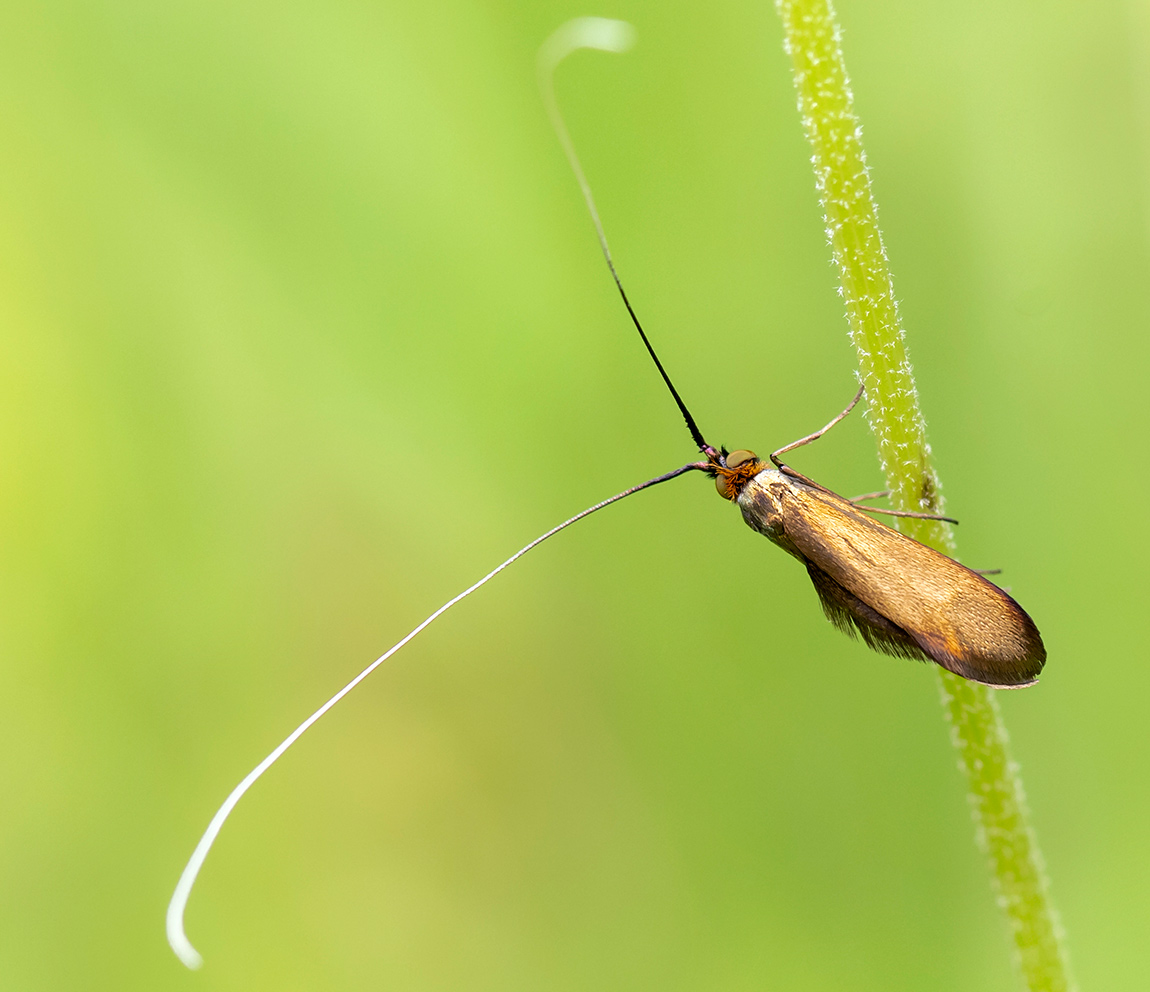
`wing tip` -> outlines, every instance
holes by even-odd
[[[1020,689],[1036,685],[1046,662],[1045,648],[1035,628],[1035,636],[1026,646],[1026,651],[1012,655],[1008,654],[984,655],[969,653],[961,655],[954,652],[951,644],[945,642],[943,638],[924,634],[917,635],[916,639],[926,653],[941,667],[968,680],[997,689]]]

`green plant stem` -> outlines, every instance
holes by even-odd
[[[839,26],[829,0],[775,0],[785,29],[785,47],[792,60],[800,113],[813,151],[813,164],[852,338],[858,357],[860,380],[866,389],[868,416],[893,502],[900,509],[941,512],[942,506],[878,220],[857,117],[842,54]],[[992,690],[938,669],[943,703],[968,786],[978,841],[988,855],[999,904],[1007,917],[1020,970],[1030,992],[1067,992],[1072,988],[1061,933],[1049,896],[1045,869],[1028,817],[1018,766],[1009,757],[1007,734]],[[942,521],[900,520],[903,531],[943,552],[954,554],[953,534]]]

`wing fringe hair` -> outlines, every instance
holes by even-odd
[[[892,622],[849,591],[811,561],[805,560],[806,568],[821,602],[826,617],[835,627],[852,638],[860,636],[871,649],[888,655],[928,662],[934,661],[905,630]]]

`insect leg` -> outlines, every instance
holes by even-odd
[[[789,444],[773,452],[769,457],[775,466],[781,468],[782,466],[779,456],[784,453],[810,443],[819,438],[847,416],[857,404],[864,394],[864,386],[860,385],[856,394],[848,406],[821,429]]]
[[[865,501],[878,498],[888,497],[892,491],[886,490],[869,493],[851,498],[849,502],[856,504]]]
[[[864,507],[858,507],[866,512],[887,514],[893,516],[942,521],[958,525],[959,521],[956,519],[941,515],[911,511],[904,511],[884,508]]]

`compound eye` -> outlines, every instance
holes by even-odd
[[[757,461],[757,456],[753,452],[746,450],[736,450],[727,455],[726,460],[726,466],[731,469],[737,468],[742,465],[748,462]]]
[[[725,499],[731,499],[731,494],[729,486],[729,479],[720,473],[715,479],[715,484],[717,493]]]

